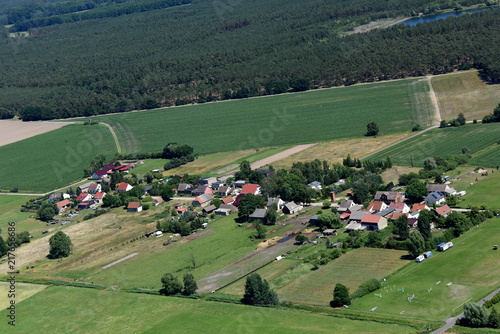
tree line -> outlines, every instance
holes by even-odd
[[[194,2],[191,6],[174,8],[168,11],[151,11],[146,14],[105,19],[33,29],[30,38],[19,40],[0,36],[0,88],[26,90],[27,100],[1,99],[0,108],[18,114],[26,121],[44,119],[75,117],[176,105],[247,97],[375,81],[449,72],[457,68],[474,67],[480,69],[485,79],[495,82],[500,80],[499,61],[500,35],[499,10],[494,10],[413,26],[397,25],[387,29],[340,37],[352,22],[359,24],[373,19],[423,11],[430,1],[394,1],[398,5],[390,9],[381,1],[358,0],[348,4],[292,1],[279,8],[259,0],[257,4],[242,3],[236,11],[225,13],[222,20],[214,20],[214,9],[209,2]]]

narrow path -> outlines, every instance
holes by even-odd
[[[444,332],[455,325],[457,319],[462,318],[464,314],[462,313],[457,316],[446,319],[446,324],[442,327],[431,333],[434,334],[439,334]],[[480,306],[484,304],[485,302],[486,301],[491,299],[498,293],[500,293],[500,288],[499,288],[480,301],[476,303],[476,304]]]
[[[312,143],[314,144],[310,144],[298,145],[296,146],[276,154],[271,156],[255,162],[251,164],[251,169],[255,169],[268,165],[292,155],[302,151],[311,147],[317,145],[317,143]]]
[[[432,77],[434,76],[428,76],[426,77],[429,87],[430,91],[429,92],[430,99],[433,105],[434,105],[435,113],[435,121],[438,123],[440,123],[442,119],[441,116],[439,106],[435,92],[432,85]]]
[[[99,124],[101,124],[107,127],[110,131],[115,141],[116,147],[117,147],[117,151],[120,155],[121,153],[121,148],[116,134],[113,128],[108,124],[104,122],[99,122]]]
[[[109,264],[102,267],[101,269],[106,269],[117,264],[122,262],[139,254],[140,253],[133,253],[131,254],[113,262]]]

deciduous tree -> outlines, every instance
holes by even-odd
[[[333,299],[331,303],[330,303],[332,307],[341,307],[344,305],[350,305],[351,301],[349,294],[349,289],[344,285],[340,283],[337,283],[334,289],[333,294]]]
[[[260,275],[253,273],[248,276],[246,281],[245,288],[245,293],[243,298],[242,303],[249,305],[278,305],[279,301],[277,296],[275,292],[269,288],[269,284],[266,280],[262,279]]]
[[[50,248],[49,253],[49,257],[55,259],[63,257],[68,257],[71,252],[72,247],[72,243],[70,237],[63,232],[58,230],[49,240]]]

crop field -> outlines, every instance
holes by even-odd
[[[500,253],[492,249],[493,244],[498,244],[498,236],[500,232],[500,219],[496,218],[485,223],[464,234],[454,241],[454,247],[443,253],[434,252],[433,256],[421,263],[413,263],[389,278],[382,288],[377,291],[382,297],[371,294],[361,298],[351,305],[350,309],[360,311],[369,311],[376,307],[373,312],[388,315],[403,316],[422,319],[441,320],[453,313],[460,313],[462,304],[468,301],[478,301],[500,285]],[[410,302],[407,298],[415,296]]]
[[[161,150],[166,143],[173,142],[189,144],[200,154],[265,147],[269,146],[301,144],[340,138],[362,137],[366,132],[366,124],[374,120],[379,126],[381,135],[409,131],[415,123],[420,123],[423,127],[431,124],[433,117],[428,97],[428,85],[425,79],[409,79],[400,81],[358,85],[344,88],[328,89],[268,97],[168,108],[164,109],[95,117],[95,119],[110,124],[116,131],[124,152],[148,152]]]
[[[495,145],[495,146],[488,150],[479,154],[472,159],[471,163],[480,166],[491,167],[495,167],[500,166],[500,145]]]
[[[296,311],[228,304],[170,297],[66,287],[50,287],[19,303],[16,310],[19,318],[16,324],[16,331],[26,333],[158,333],[166,331],[170,333],[330,333],[334,327],[336,333],[412,333],[416,330],[411,327],[367,321],[352,320]],[[5,320],[0,323],[0,332],[8,332],[9,326]],[[2,309],[0,316],[6,319],[7,311]]]
[[[371,278],[381,279],[407,264],[409,262],[400,258],[407,253],[403,251],[368,248],[361,248],[350,251],[326,265],[299,277],[276,291],[281,300],[302,304],[328,306],[333,297],[332,294],[336,283],[341,283],[345,285],[349,288],[351,293],[362,283]]]
[[[43,291],[46,287],[45,285],[31,284],[16,282],[16,304],[34,295],[39,292]],[[2,297],[0,300],[0,309],[4,310],[6,308],[10,305],[10,300],[7,298],[9,293],[10,287],[10,283],[6,282],[0,282],[0,294]]]
[[[0,147],[0,189],[9,190],[15,187],[19,188],[19,192],[45,192],[65,186],[76,180],[83,178],[83,171],[97,154],[104,154],[110,158],[116,151],[115,143],[109,130],[102,126],[68,125],[62,128],[17,142]]]
[[[414,167],[423,167],[423,162],[426,158],[439,155],[444,156],[454,154],[462,154],[462,148],[466,147],[472,155],[494,144],[499,140],[500,124],[496,123],[490,124],[472,124],[454,128],[434,129],[407,140],[401,143],[381,151],[366,159],[374,161],[384,159],[389,155],[394,165],[407,166],[411,165],[411,157],[413,157]],[[500,165],[500,156],[485,160],[493,166]]]
[[[467,71],[432,77],[432,83],[438,102],[442,119],[449,120],[457,117],[459,113],[464,113],[467,120],[479,119],[492,112],[494,108],[500,101],[500,85],[496,84],[488,84],[480,79],[477,71]]]

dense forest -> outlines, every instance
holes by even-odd
[[[472,0],[459,2],[418,0],[409,2],[405,0],[313,0],[305,2],[297,0],[257,0],[250,2],[193,0],[191,5],[101,19],[95,19],[31,29],[29,38],[9,38],[6,30],[0,33],[0,115],[19,114],[25,120],[63,118],[133,110],[245,97],[423,75],[445,73],[456,69],[479,68],[487,81],[500,82],[500,10],[486,10],[479,13],[413,26],[397,25],[387,29],[341,37],[345,30],[372,20],[471,5],[480,2]],[[23,98],[13,98],[17,94]]]

